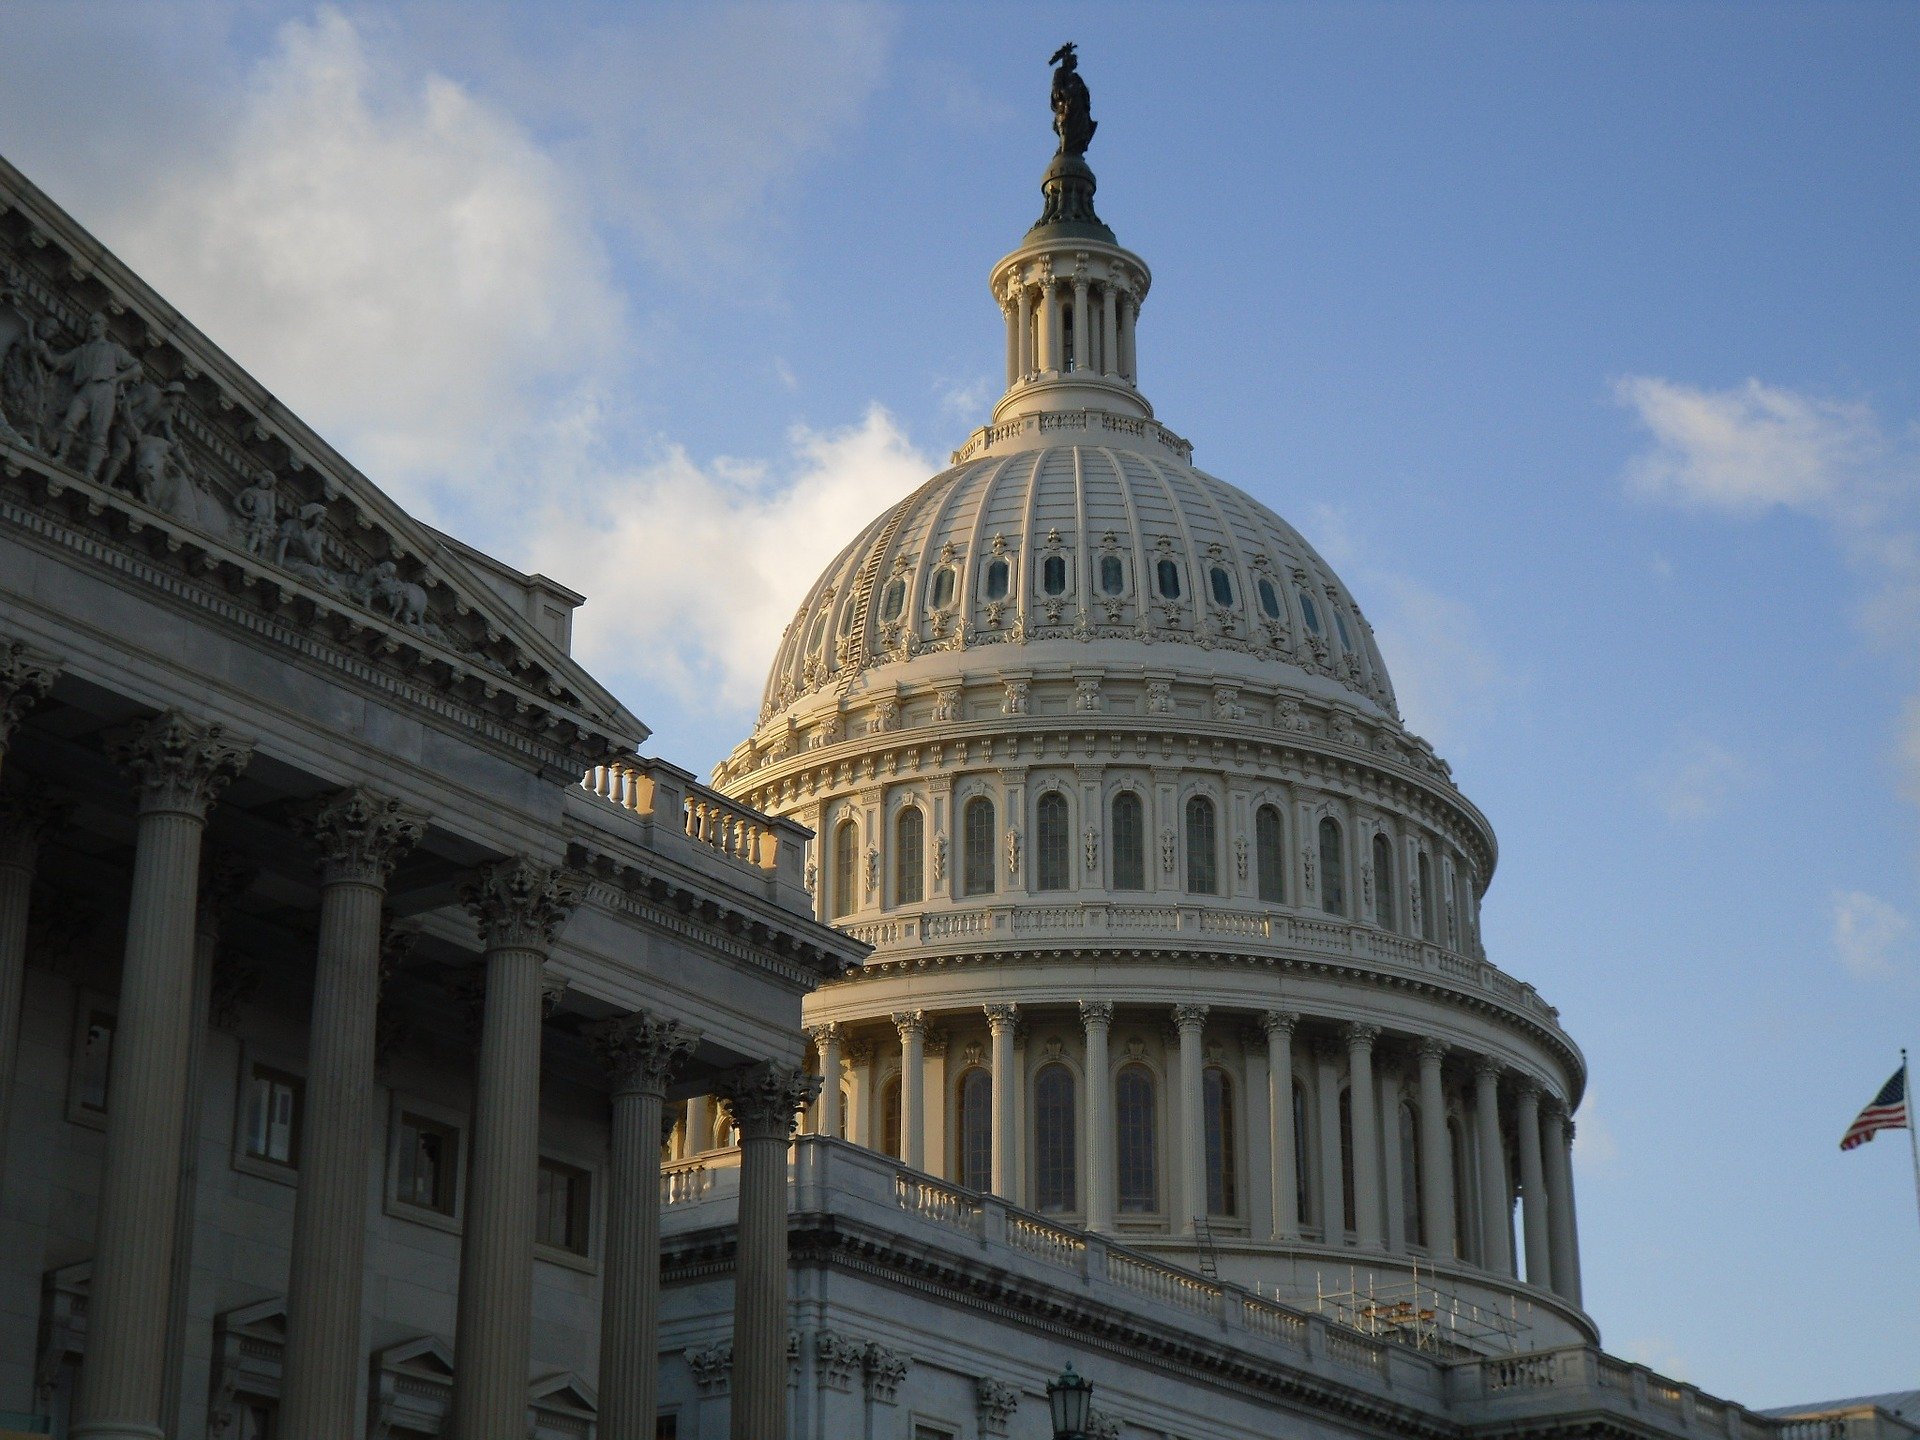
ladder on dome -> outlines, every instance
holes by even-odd
[[[1219,1277],[1216,1246],[1209,1220],[1202,1215],[1193,1218],[1193,1229],[1196,1245],[1199,1271],[1204,1278],[1217,1281]]]

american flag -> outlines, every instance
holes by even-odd
[[[1910,1128],[1911,1122],[1907,1090],[1907,1071],[1904,1063],[1881,1088],[1869,1104],[1853,1122],[1840,1143],[1840,1148],[1845,1151],[1870,1141],[1877,1132],[1888,1129]]]

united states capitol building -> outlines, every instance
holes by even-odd
[[[639,752],[648,729],[568,654],[576,593],[440,534],[396,506],[15,169],[0,174],[0,1434],[179,1440],[965,1440],[1053,1436],[1046,1386],[1069,1362],[1095,1386],[1087,1435],[1112,1440],[1614,1436],[1646,1440],[1914,1440],[1891,1396],[1765,1416],[1608,1354],[1585,1306],[1571,1145],[1588,1064],[1549,1000],[1480,943],[1497,841],[1440,756],[1401,722],[1388,667],[1357,599],[1289,523],[1193,459],[1141,389],[1150,270],[1096,214],[1088,97],[1069,46],[1054,59],[1057,136],[1038,221],[988,275],[1004,323],[1006,392],[944,470],[851,536],[776,642],[759,722],[707,783]]]

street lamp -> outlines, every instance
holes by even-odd
[[[1090,1417],[1092,1384],[1075,1373],[1069,1362],[1061,1376],[1046,1386],[1053,1427],[1054,1440],[1086,1440]]]

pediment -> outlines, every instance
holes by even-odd
[[[376,1371],[402,1372],[425,1378],[451,1382],[454,1373],[453,1350],[438,1337],[429,1335],[398,1343],[376,1352],[374,1362]]]
[[[216,1332],[241,1335],[247,1338],[276,1345],[284,1344],[287,1332],[287,1300],[283,1297],[274,1297],[225,1312],[216,1318]]]
[[[573,1372],[556,1372],[536,1377],[530,1385],[529,1403],[544,1411],[590,1418],[597,1414],[597,1393]]]
[[[160,583],[175,599],[200,597],[228,623],[363,674],[368,666],[421,692],[428,709],[452,706],[487,718],[481,733],[505,732],[522,753],[574,774],[604,758],[635,752],[647,728],[566,653],[563,642],[576,596],[542,577],[523,576],[414,518],[345,460],[9,164],[0,159],[0,522],[12,518],[44,538],[82,533],[92,563],[112,562],[135,583]]]

